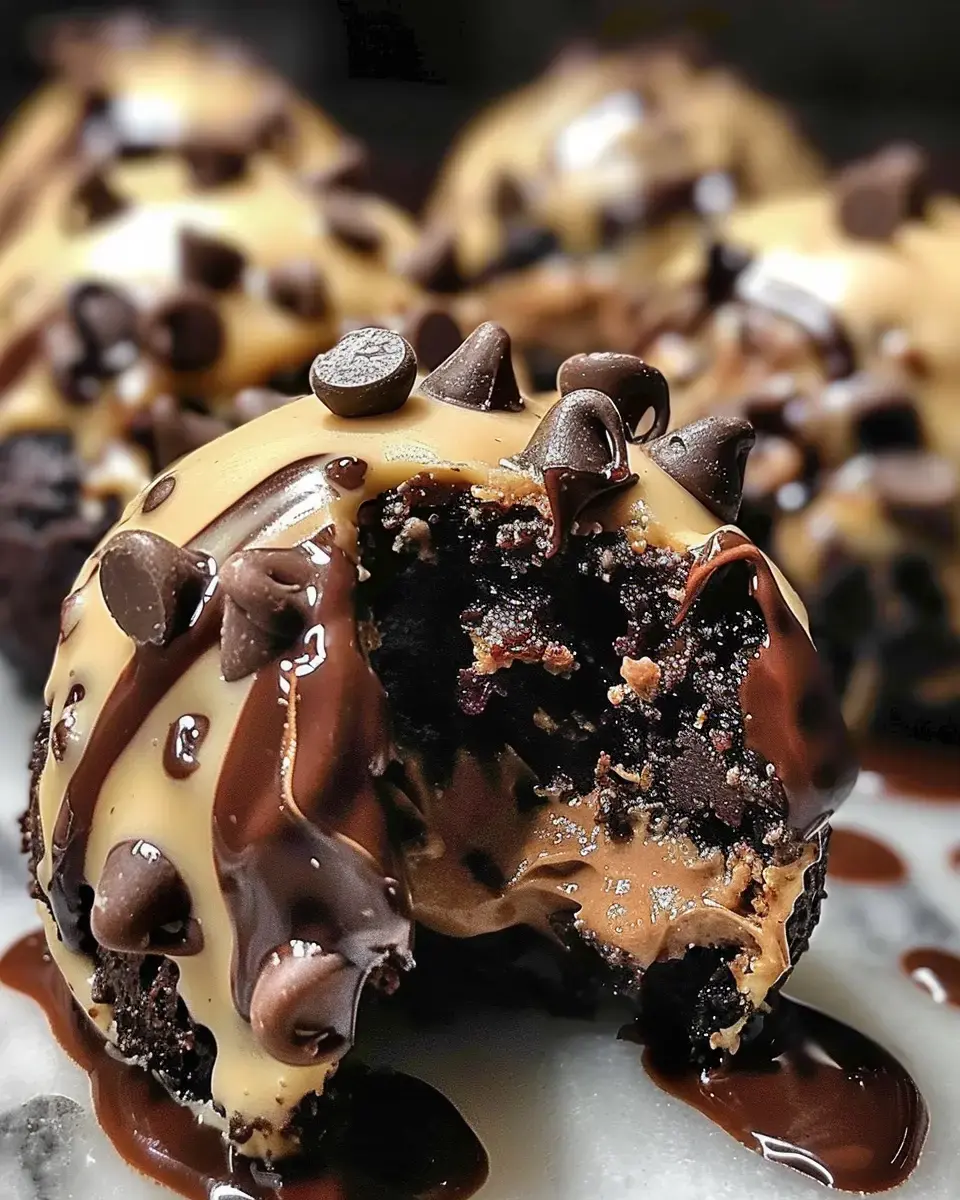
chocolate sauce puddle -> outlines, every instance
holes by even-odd
[[[692,1105],[732,1136],[767,1160],[788,1166],[833,1189],[873,1194],[902,1184],[917,1165],[929,1125],[928,1109],[915,1083],[903,1066],[878,1044],[832,1017],[782,997],[760,1036],[719,1069],[703,1072],[689,1064],[678,1066],[663,1063],[647,1045],[642,1062],[649,1076],[664,1090]],[[620,1036],[638,1041],[636,1027],[627,1026]]]
[[[862,769],[879,774],[885,792],[895,795],[899,799],[919,799],[925,801],[960,804],[960,749],[935,746],[910,747],[904,746],[889,747],[870,742],[861,750]]]
[[[960,957],[948,951],[934,947],[919,947],[905,953],[901,959],[901,967],[917,986],[928,992],[935,1002],[960,1008]]]
[[[893,849],[875,837],[863,831],[843,827],[832,829],[828,867],[828,879],[846,883],[880,885],[896,884],[905,881],[908,875],[906,864]]]
[[[150,1074],[110,1057],[98,1033],[76,1007],[63,980],[47,954],[42,933],[22,937],[0,960],[0,982],[34,999],[42,1007],[56,1039],[71,1058],[90,1075],[93,1103],[99,1123],[121,1156],[136,1169],[191,1200],[461,1200],[474,1194],[487,1179],[488,1161],[481,1143],[451,1103],[427,1084],[404,1074],[345,1066],[338,1077],[337,1128],[325,1137],[324,1161],[314,1158],[265,1166],[231,1153],[218,1131],[200,1124],[190,1110],[176,1103]]]

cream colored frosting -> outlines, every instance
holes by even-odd
[[[509,882],[498,900],[476,896],[476,884],[458,861],[455,812],[424,794],[412,797],[428,820],[428,845],[408,854],[406,866],[416,916],[435,928],[463,936],[523,920],[543,930],[550,911],[578,909],[578,891],[588,879],[605,881],[578,913],[581,930],[598,942],[618,945],[640,967],[700,939],[731,941],[744,948],[734,967],[741,989],[756,1005],[790,964],[784,926],[804,886],[803,872],[819,856],[819,843],[810,844],[793,865],[764,869],[745,852],[703,859],[684,838],[659,839],[641,829],[628,847],[612,844],[596,819],[591,797],[538,809],[523,829],[488,831]],[[143,492],[129,504],[118,528],[151,530],[174,542],[200,547],[219,561],[237,545],[282,547],[299,544],[332,523],[339,546],[356,558],[356,509],[364,501],[424,470],[486,490],[506,487],[518,477],[496,465],[525,447],[544,407],[538,400],[519,413],[489,413],[438,403],[416,392],[398,413],[356,420],[337,419],[312,397],[300,399],[203,447],[166,472],[177,481],[171,495],[151,512],[143,512]],[[218,1049],[212,1084],[214,1100],[231,1116],[270,1122],[241,1148],[245,1154],[284,1153],[293,1147],[281,1132],[288,1114],[304,1094],[322,1089],[331,1064],[291,1067],[266,1056],[234,1008],[230,984],[233,931],[213,865],[212,804],[224,757],[254,677],[224,683],[217,646],[197,660],[153,709],[111,769],[101,790],[85,863],[86,878],[97,881],[108,852],[120,840],[139,837],[157,846],[177,866],[192,896],[193,913],[205,936],[201,954],[178,959],[181,995],[194,1019],[212,1030]],[[135,649],[108,612],[98,581],[96,553],[78,577],[67,626],[46,687],[55,723],[74,683],[86,688],[62,762],[49,755],[40,780],[40,816],[46,850],[37,877],[45,889],[51,880],[51,831],[70,779],[85,752],[97,718]],[[637,446],[628,448],[638,481],[613,501],[595,505],[589,516],[609,528],[628,526],[639,548],[648,543],[685,551],[704,543],[718,522]],[[369,464],[362,488],[336,495],[318,465],[293,489],[250,510],[235,509],[238,501],[278,469],[317,455],[356,456]],[[169,725],[187,711],[206,713],[211,726],[199,752],[200,767],[186,779],[172,779],[161,765]],[[110,1006],[91,1004],[89,959],[64,947],[47,921],[49,948],[82,1007],[109,1037]],[[746,911],[740,899],[754,879],[764,904]],[[738,1026],[719,1034],[720,1044],[736,1047]],[[521,857],[505,860],[503,846],[523,846]],[[437,898],[448,887],[457,900],[441,905]],[[504,776],[522,768],[503,757]],[[469,800],[469,786],[456,793]]]

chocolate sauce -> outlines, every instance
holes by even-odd
[[[923,947],[906,952],[901,959],[901,967],[917,985],[927,991],[936,1003],[960,1007],[960,957],[953,953],[934,947]]]
[[[926,801],[960,804],[960,749],[936,746],[884,746],[877,743],[868,743],[861,752],[863,770],[879,774],[885,792],[906,799],[916,798]]]
[[[344,456],[333,460],[327,464],[324,470],[325,476],[334,484],[348,490],[354,490],[362,486],[369,465],[362,459],[349,456]]]
[[[896,852],[871,834],[848,828],[834,828],[831,833],[828,866],[828,879],[850,883],[883,885],[903,882],[907,877],[907,866]]]
[[[209,719],[203,714],[190,713],[182,715],[170,726],[163,753],[163,766],[168,775],[176,779],[188,778],[200,765],[198,753],[210,725]]]
[[[786,601],[771,566],[761,550],[736,529],[726,527],[713,535],[692,567],[687,580],[686,593],[675,622],[679,626],[716,571],[737,562],[748,563],[752,573],[750,590],[761,610],[767,629],[766,643],[750,658],[740,690],[748,746],[774,765],[788,797],[790,825],[806,833],[838,807],[852,789],[857,771],[848,737],[831,684],[811,640]]]
[[[191,1110],[176,1103],[149,1073],[110,1056],[94,1026],[77,1009],[60,974],[47,954],[42,933],[25,936],[0,959],[0,981],[34,999],[43,1008],[54,1035],[67,1054],[90,1075],[96,1118],[120,1155],[134,1168],[190,1200],[355,1200],[461,1200],[475,1193],[487,1179],[488,1161],[481,1143],[452,1104],[427,1084],[404,1074],[344,1066],[337,1078],[333,1120],[322,1140],[324,1154],[266,1166],[231,1152],[219,1131],[199,1123]]]
[[[676,1068],[661,1064],[648,1046],[642,1060],[647,1073],[662,1089],[694,1106],[733,1137],[769,1161],[788,1166],[829,1187],[847,1191],[873,1193],[895,1187],[908,1178],[918,1162],[929,1125],[928,1109],[915,1083],[903,1066],[878,1044],[834,1018],[782,997],[760,1036],[717,1070],[701,1072],[690,1064]],[[623,1035],[635,1037],[632,1026]]]

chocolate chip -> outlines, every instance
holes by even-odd
[[[893,518],[912,526],[922,533],[946,539],[952,538],[956,528],[957,506],[960,501],[960,473],[954,463],[934,453],[906,450],[885,452],[868,458],[870,479],[884,507]]]
[[[187,228],[180,231],[179,248],[181,277],[188,283],[198,284],[216,291],[228,290],[238,283],[244,270],[245,262],[243,254],[233,246],[217,237],[194,230]]]
[[[233,401],[233,412],[236,420],[240,423],[246,423],[286,405],[291,400],[290,396],[270,388],[261,387],[242,388]]]
[[[917,147],[907,144],[890,146],[867,160],[852,164],[839,174],[836,184],[837,217],[842,230],[853,238],[875,241],[888,241],[904,221],[923,219],[929,195],[929,165],[925,154]]]
[[[147,513],[152,512],[162,505],[174,491],[176,486],[176,478],[172,475],[167,475],[154,483],[146,494],[142,506],[142,512]]]
[[[378,227],[367,214],[356,196],[349,193],[332,191],[324,197],[323,210],[331,235],[351,248],[361,254],[376,254],[382,246],[382,234]]]
[[[411,313],[405,320],[402,332],[414,349],[419,367],[432,372],[453,353],[464,339],[454,318],[442,309],[427,307]]]
[[[326,465],[324,469],[324,474],[334,485],[349,490],[355,490],[363,485],[368,467],[367,463],[362,459],[346,456],[334,460]]]
[[[523,270],[558,252],[562,248],[557,235],[549,228],[539,225],[511,223],[505,227],[503,244],[497,257],[487,265],[477,278],[478,283],[486,282],[503,273]]]
[[[324,167],[314,170],[303,182],[320,192],[337,188],[352,189],[360,187],[364,183],[369,171],[370,159],[368,150],[362,143],[354,139],[345,139],[341,144],[337,157]]]
[[[151,404],[148,414],[148,425],[145,432],[152,449],[157,468],[162,469],[227,432],[229,427],[226,421],[209,413],[196,411],[187,407],[172,395],[161,395]]]
[[[340,1051],[350,1038],[351,1029],[336,1027],[336,1014],[352,1013],[355,1006],[356,976],[340,953],[326,953],[316,943],[296,942],[281,947],[269,956],[261,971],[251,997],[250,1018],[253,1036],[268,1054],[279,1061],[297,1065],[308,1065]]]
[[[248,164],[248,153],[240,147],[220,146],[212,143],[196,142],[183,147],[182,152],[195,186],[201,189],[211,189],[240,180],[245,176]]]
[[[105,376],[116,374],[130,365],[136,357],[138,342],[136,309],[130,299],[117,288],[104,284],[92,283],[77,286],[71,292],[67,302],[67,309],[83,344],[85,355],[85,364],[90,373]]]
[[[99,169],[92,169],[86,173],[76,186],[73,193],[73,203],[81,215],[82,225],[86,227],[115,217],[127,207],[127,201],[113,189]]]
[[[106,949],[124,953],[159,953],[172,956],[193,956],[203,949],[203,936],[198,922],[191,917],[191,901],[188,889],[176,868],[157,847],[143,840],[128,840],[115,845],[108,854],[97,887],[90,918],[91,931],[99,944]]]
[[[274,268],[268,276],[268,295],[274,303],[304,319],[320,319],[329,311],[330,304],[328,292],[323,275],[318,267],[308,260],[296,260]]]
[[[487,322],[478,327],[447,359],[422,381],[421,390],[424,394],[447,403],[483,411],[520,411],[524,406],[514,372],[509,333],[498,324]]]
[[[62,319],[51,322],[46,328],[43,335],[44,350],[50,365],[51,372],[59,391],[70,404],[85,405],[93,402],[100,396],[102,381],[89,367],[87,359],[87,349],[73,322]]]
[[[583,389],[598,390],[611,398],[622,416],[628,439],[633,442],[644,442],[662,435],[668,427],[670,418],[670,398],[667,383],[661,372],[635,355],[606,352],[574,355],[562,364],[557,375],[557,386],[561,396]],[[648,430],[640,434],[641,423],[648,414],[652,414],[652,422]]]
[[[467,284],[458,264],[456,235],[445,225],[439,224],[427,229],[420,241],[403,265],[403,273],[411,280],[427,290],[444,294],[461,292]]]
[[[752,257],[748,250],[721,242],[713,242],[708,249],[707,260],[707,267],[703,282],[704,291],[708,305],[717,307],[725,303],[733,297],[737,278],[749,265]]]
[[[525,449],[511,461],[512,465],[541,479],[549,501],[553,518],[553,529],[549,556],[555,554],[580,511],[597,496],[635,481],[636,476],[631,473],[623,420],[612,399],[596,390],[585,389],[564,395],[544,416]]]
[[[747,458],[755,440],[754,430],[748,421],[733,417],[706,417],[692,423],[647,444],[647,452],[658,465],[726,524],[736,521],[740,509]]]
[[[144,339],[151,352],[171,369],[178,371],[193,371],[207,369],[219,358],[224,346],[225,334],[221,318],[213,304],[204,294],[194,291],[186,291],[160,304],[147,318]]]
[[[199,553],[187,551],[157,534],[142,530],[125,530],[116,534],[105,547],[100,564],[100,585],[107,607],[117,624],[139,645],[163,646],[186,631],[210,580],[207,559]]]
[[[220,572],[220,586],[225,597],[221,636],[221,666],[224,679],[229,682],[246,676],[272,660],[283,650],[290,646],[303,631],[311,610],[311,600],[307,590],[317,582],[317,567],[302,549],[251,549],[234,553],[224,563]]]
[[[318,355],[310,369],[310,386],[317,398],[336,415],[343,417],[362,417],[383,414],[397,410],[406,402],[416,377],[416,358],[408,342],[396,333],[375,326],[349,332],[328,352]]]
[[[770,273],[761,258],[737,276],[735,287],[735,296],[747,304],[772,313],[794,323],[804,330],[821,352],[828,377],[833,379],[846,377],[855,370],[856,358],[851,341],[836,312],[819,296]]]

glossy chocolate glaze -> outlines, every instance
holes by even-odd
[[[104,1042],[76,1007],[64,981],[47,954],[44,936],[40,932],[23,937],[0,960],[0,981],[32,998],[42,1007],[56,1039],[71,1058],[90,1075],[95,1115],[117,1151],[131,1166],[190,1200],[301,1200],[462,1200],[477,1191],[487,1178],[488,1164],[482,1145],[452,1104],[427,1084],[401,1073],[342,1069],[337,1105],[343,1104],[343,1134],[324,1139],[324,1159],[304,1157],[268,1167],[232,1153],[218,1130],[198,1122],[191,1109],[177,1104],[147,1072],[134,1069],[107,1052]]]
[[[908,951],[901,957],[901,967],[917,986],[928,992],[937,1003],[960,1007],[960,956],[945,950],[934,947],[923,947]]]
[[[907,867],[896,851],[871,834],[850,828],[834,828],[831,834],[828,879],[849,883],[879,885],[902,883],[907,877]]]
[[[648,1047],[642,1061],[648,1074],[662,1089],[692,1105],[732,1136],[769,1161],[788,1166],[827,1186],[845,1191],[875,1194],[903,1183],[917,1165],[929,1125],[928,1109],[911,1075],[886,1049],[833,1017],[783,997],[759,1037],[718,1069],[700,1072],[692,1066],[678,1068],[659,1062]]]

